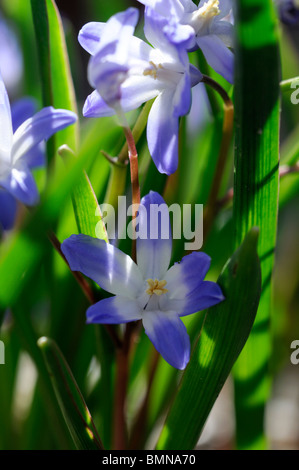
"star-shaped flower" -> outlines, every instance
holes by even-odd
[[[100,287],[114,295],[92,305],[87,311],[87,323],[118,324],[141,320],[148,336],[157,350],[169,364],[178,369],[184,369],[189,361],[190,353],[190,340],[185,326],[180,317],[194,313],[221,302],[224,298],[220,288],[216,283],[204,280],[210,265],[210,257],[203,252],[194,252],[182,258],[181,262],[169,267],[172,248],[172,242],[169,230],[170,223],[167,206],[159,193],[151,192],[142,199],[138,217],[137,258],[137,263],[116,247],[102,240],[83,235],[73,235],[62,243],[62,250],[72,270],[79,271],[96,282]],[[151,207],[159,209],[166,208],[163,212],[163,219],[153,220]]]
[[[186,28],[182,33],[178,33],[175,26],[171,33],[168,20],[152,10],[147,19],[144,32],[147,39],[151,45],[133,35],[138,18],[138,9],[130,8],[125,11],[115,15],[106,23],[88,23],[81,30],[78,38],[81,45],[92,55],[88,68],[88,78],[91,85],[96,89],[86,100],[83,110],[84,117],[98,117],[112,115],[120,109],[124,112],[136,109],[145,102],[156,98],[149,114],[147,128],[147,139],[150,153],[160,173],[172,174],[177,168],[178,162],[178,140],[179,118],[188,113],[191,103],[191,88],[202,79],[202,74],[194,67],[190,65],[187,50],[193,40],[194,33],[191,27]],[[163,29],[167,27],[167,35]]]
[[[32,206],[38,203],[39,197],[38,190],[31,169],[42,164],[42,159],[41,150],[39,146],[41,142],[49,138],[56,132],[77,121],[77,116],[71,111],[49,107],[44,108],[33,116],[27,119],[14,131],[12,119],[11,109],[6,89],[0,74],[0,224],[4,230],[12,228],[15,218],[17,200],[28,206]],[[20,120],[20,115],[15,116],[14,121]]]

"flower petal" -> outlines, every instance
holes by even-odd
[[[130,257],[112,245],[107,243],[103,240],[98,239],[85,235],[80,234],[78,235],[73,235],[64,241],[61,246],[62,251],[73,271],[79,271],[96,282],[101,287],[105,290],[115,295],[121,295],[133,299],[144,289],[143,280],[139,270],[137,266]]]
[[[176,88],[173,99],[173,103],[174,109],[173,113],[175,117],[185,116],[189,111],[191,106],[191,82],[189,74],[184,74],[181,79]]]
[[[143,76],[132,76],[127,78],[121,86],[121,93],[120,103],[124,113],[138,108],[145,102],[157,96],[160,91],[158,87],[159,83],[158,81],[152,80],[152,78]],[[107,104],[97,91],[93,91],[86,99],[83,110],[83,115],[86,117],[96,117],[111,116],[115,114],[115,110],[109,106]]]
[[[100,301],[88,308],[86,313],[87,317],[87,323],[115,324],[128,323],[126,322],[136,321],[141,319],[141,315],[140,308],[136,300],[127,297],[121,296],[115,296]]]
[[[3,230],[8,230],[12,229],[15,221],[17,209],[17,203],[15,198],[5,190],[0,189],[0,228],[2,227]]]
[[[102,32],[104,27],[107,23],[99,22],[90,22],[85,24],[79,32],[78,39],[80,44],[86,51],[92,55],[94,55],[98,50]]]
[[[234,45],[234,25],[227,21],[223,20],[222,21],[218,21],[213,24],[211,30],[211,34],[213,34],[219,37],[227,47],[231,47],[231,49]]]
[[[39,144],[29,150],[22,158],[27,165],[30,169],[41,167],[44,167],[46,164],[46,149],[45,142],[40,142]]]
[[[119,107],[121,96],[121,85],[126,79],[129,71],[128,62],[129,46],[130,40],[133,36],[139,15],[138,9],[134,8],[129,8],[125,11],[112,16],[105,25],[102,31],[102,36],[95,55],[90,59],[88,67],[88,82],[97,90],[108,106],[116,109]]]
[[[148,195],[142,198],[138,214],[138,220],[136,229],[139,236],[136,243],[137,251],[137,263],[139,268],[143,275],[144,279],[154,279],[163,280],[169,265],[171,257],[172,245],[172,240],[168,207],[163,199],[158,193],[151,191]]]
[[[232,8],[232,0],[219,0],[219,5],[220,13],[218,16],[219,19],[221,19],[228,15],[231,12]]]
[[[164,56],[167,54],[170,62],[179,62],[179,50],[176,46],[181,43],[182,46],[188,47],[193,43],[194,35],[194,31],[187,25],[187,31],[185,31],[186,27],[179,24],[175,18],[171,14],[166,16],[162,16],[153,9],[146,6],[145,14],[144,32],[147,40],[154,47],[162,51]]]
[[[184,9],[184,13],[188,13],[193,12],[197,9],[197,7],[193,1],[194,0],[180,0],[180,2],[183,6]]]
[[[24,156],[30,149],[34,147],[42,141],[48,139],[55,133],[76,122],[77,118],[76,114],[70,111],[61,109],[55,109],[52,107],[45,107],[31,118],[28,119],[18,128],[13,137],[12,156],[12,160],[14,164]]]
[[[214,35],[208,35],[206,36],[197,37],[197,42],[199,47],[202,51],[208,63],[214,70],[225,78],[229,83],[233,83],[234,75],[234,54],[226,46],[218,36]]]
[[[91,58],[88,67],[88,81],[98,92],[107,104],[108,106],[113,108],[119,104],[121,97],[121,85],[127,79],[128,68],[127,66],[116,62],[111,62],[98,60],[97,54]]]
[[[221,302],[225,299],[221,290],[218,284],[210,281],[203,281],[200,286],[188,295],[187,295],[185,299],[170,299],[167,303],[167,309],[176,309],[177,312],[179,312],[179,316],[183,316],[187,315],[192,314],[205,309],[217,304]]]
[[[30,206],[36,205],[39,201],[39,195],[35,180],[30,170],[27,165],[19,161],[17,166],[13,168],[7,176],[5,180],[1,180],[1,184],[8,192],[25,205]]]
[[[181,17],[184,11],[183,8],[184,2],[189,1],[187,0],[163,0],[165,1],[157,0],[137,0],[144,5],[153,9],[159,14],[163,16],[168,17],[171,15],[176,17],[178,19]]]
[[[117,47],[116,51],[117,57],[121,62],[118,63],[125,63],[127,55],[127,43],[129,39],[133,34],[139,18],[139,12],[137,8],[130,7],[126,10],[118,13],[112,16],[107,22],[102,32],[103,33],[101,37],[100,46],[101,49],[106,48],[106,46],[117,40]]]
[[[190,358],[190,340],[185,326],[178,316],[175,312],[166,312],[154,311],[152,312],[146,312],[143,316],[143,325],[145,329],[145,332],[157,350],[168,363],[174,367],[181,370],[185,368]]]
[[[37,108],[36,103],[34,99],[29,97],[25,97],[14,102],[11,107],[11,112],[13,131],[14,133],[17,129],[24,121],[33,116]]]
[[[95,90],[88,96],[84,104],[83,109],[83,116],[92,118],[93,117],[100,117],[111,116],[115,114],[115,110],[107,105],[107,104],[100,95],[97,90]]]
[[[277,3],[277,8],[278,6],[280,20],[287,25],[296,25],[299,21],[299,3],[294,0],[278,0]]]
[[[178,138],[179,122],[178,118],[173,116],[173,104],[174,90],[169,90],[167,89],[158,95],[152,106],[148,119],[147,130],[147,139],[150,153],[159,172],[169,175],[176,171],[178,164]]]
[[[202,252],[194,252],[183,257],[180,263],[174,264],[167,272],[165,278],[167,282],[167,288],[169,292],[169,297],[175,299],[183,299],[196,289],[201,285],[209,269],[211,261],[210,257],[206,254]]]
[[[190,73],[191,87],[193,87],[200,83],[202,81],[203,77],[202,73],[194,66],[191,64],[190,63],[189,71]]]
[[[12,126],[10,105],[6,89],[2,78],[0,73],[0,166],[1,164],[1,160],[8,162],[10,161],[13,133]]]
[[[23,123],[26,120],[33,116],[36,110],[36,103],[34,99],[30,97],[26,97],[16,101],[12,104],[11,109],[13,131],[15,132]],[[23,157],[28,167],[29,168],[33,168],[45,166],[46,161],[45,154],[45,143],[41,141],[38,145],[30,149],[28,153]]]

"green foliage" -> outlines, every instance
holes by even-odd
[[[237,31],[236,47],[235,100],[236,126],[235,141],[234,217],[235,239],[237,246],[251,227],[256,226],[260,227],[259,254],[261,261],[263,291],[256,321],[251,335],[235,368],[235,393],[237,421],[238,425],[237,440],[241,448],[264,448],[263,430],[264,408],[269,396],[270,387],[269,362],[271,351],[271,336],[269,325],[271,302],[271,280],[276,242],[278,207],[280,98],[279,88],[280,72],[277,25],[271,0],[263,2],[248,0],[241,0],[236,7]]]
[[[49,338],[42,337],[38,341],[38,346],[42,351],[50,377],[51,377],[56,396],[68,427],[78,450],[101,450],[103,447],[89,411],[76,382],[64,358],[56,344]]]
[[[253,229],[247,236],[241,246],[234,254],[225,267],[218,280],[225,296],[225,301],[207,310],[203,325],[193,350],[190,362],[184,373],[158,443],[158,449],[193,449],[196,445],[204,425],[213,405],[235,362],[246,342],[254,321],[261,293],[261,276],[259,259],[257,253],[258,230]]]
[[[128,448],[195,449],[210,412],[231,372],[235,380],[236,448],[260,449],[266,447],[264,416],[273,380],[284,365],[289,363],[289,343],[299,334],[298,309],[299,264],[297,239],[298,221],[298,107],[291,104],[289,82],[284,82],[280,93],[279,82],[298,75],[299,57],[288,30],[278,27],[272,0],[238,0],[235,4],[236,43],[236,83],[232,87],[209,67],[201,53],[190,53],[192,63],[221,85],[235,106],[234,129],[226,124],[231,117],[218,93],[208,85],[203,85],[208,105],[199,125],[195,113],[180,119],[179,170],[169,177],[159,173],[149,155],[145,129],[152,102],[127,115],[137,145],[141,196],[152,190],[160,192],[168,204],[204,204],[205,220],[209,222],[202,249],[213,258],[208,279],[220,283],[226,298],[221,304],[183,319],[191,338],[192,357],[184,374],[169,366],[155,351],[144,331],[135,330],[128,359],[125,436]],[[0,238],[0,338],[5,344],[5,366],[0,365],[0,449],[112,449],[118,424],[115,418],[117,397],[119,341],[124,339],[124,326],[85,325],[85,314],[90,302],[102,300],[107,295],[93,283],[71,271],[60,253],[60,242],[74,233],[83,233],[109,241],[109,237],[102,219],[101,204],[109,203],[116,207],[118,195],[132,196],[125,138],[115,118],[84,119],[81,111],[84,99],[90,91],[86,75],[87,54],[77,43],[78,28],[88,21],[103,21],[132,4],[126,0],[76,2],[65,12],[59,0],[3,0],[3,13],[17,31],[24,60],[24,76],[17,94],[34,96],[40,105],[72,110],[78,114],[78,122],[55,135],[47,144],[48,168],[35,171],[41,194],[40,206],[30,210],[20,206],[16,229]],[[179,261],[185,254],[183,240],[174,240],[173,261]],[[119,248],[131,254],[131,240],[122,240]],[[276,261],[276,278],[272,275],[276,251],[283,253]],[[29,393],[22,403],[22,388],[26,382]],[[23,357],[31,359],[22,372]],[[279,169],[284,171],[279,190]],[[121,164],[114,165],[117,155]]]

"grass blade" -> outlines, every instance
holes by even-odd
[[[75,444],[79,450],[102,450],[103,447],[89,411],[70,369],[58,347],[54,341],[48,338],[43,337],[38,340],[38,345],[42,352],[48,369],[59,404]]]

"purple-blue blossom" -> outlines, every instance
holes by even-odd
[[[299,1],[297,0],[275,0],[277,5],[279,14],[281,21],[287,25],[294,25],[299,23]]]
[[[176,30],[179,35],[183,35],[187,27],[193,30],[194,39],[192,45],[189,44],[189,50],[193,50],[197,48],[201,49],[208,63],[214,70],[225,78],[228,82],[233,83],[234,63],[234,55],[232,51],[234,34],[232,16],[232,0],[201,0],[198,6],[191,0],[137,0],[146,6],[145,13],[145,23],[153,10],[168,20],[168,24],[164,28],[164,32],[170,37],[169,31]]]
[[[180,317],[198,312],[222,301],[224,297],[218,283],[204,280],[210,265],[210,257],[202,252],[194,252],[182,258],[181,262],[169,267],[172,249],[171,229],[164,231],[170,224],[168,209],[162,197],[157,193],[152,191],[142,199],[137,218],[138,222],[136,246],[137,256],[137,264],[128,256],[113,245],[86,235],[73,235],[62,243],[61,248],[72,270],[81,272],[94,281],[113,296],[100,301],[89,307],[86,314],[88,323],[119,324],[141,320],[146,333],[157,350],[169,364],[178,369],[185,369],[190,357],[190,340],[185,326]],[[163,218],[153,221],[150,211],[154,206],[163,212]]]
[[[185,28],[183,32],[178,32],[175,24],[171,33],[168,20],[153,10],[147,16],[144,32],[149,44],[133,35],[138,19],[138,9],[131,8],[113,16],[105,23],[88,22],[81,30],[78,39],[83,48],[92,55],[88,68],[88,80],[95,90],[87,99],[82,110],[85,117],[99,117],[112,115],[116,112],[127,112],[137,108],[147,101],[156,98],[149,114],[147,126],[147,138],[149,151],[160,173],[172,174],[176,171],[178,164],[178,140],[179,118],[187,114],[191,104],[191,88],[202,80],[202,75],[196,68],[190,65],[187,50],[192,44],[194,39],[194,33],[191,27]]]
[[[27,119],[14,130],[12,120],[12,114],[8,96],[2,77],[0,76],[0,224],[4,230],[12,228],[14,222],[16,210],[16,199],[29,207],[38,203],[39,197],[38,189],[31,171],[33,167],[40,166],[43,162],[43,158],[41,154],[42,149],[39,147],[40,143],[49,138],[58,131],[72,124],[77,120],[77,116],[71,111],[49,107],[43,109]],[[15,115],[15,120],[21,116]]]

